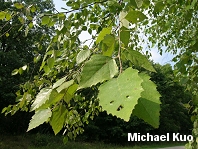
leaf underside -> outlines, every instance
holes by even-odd
[[[51,110],[49,108],[47,109],[43,109],[36,111],[34,115],[33,115],[31,120],[29,124],[28,130],[26,131],[30,131],[30,130],[37,127],[42,124],[48,120],[48,118],[50,118],[52,114]]]
[[[35,110],[41,106],[48,100],[50,95],[52,91],[52,89],[48,88],[44,88],[37,94],[36,98],[31,107],[31,111]]]
[[[90,50],[83,50],[79,52],[76,58],[77,65],[78,64],[79,64],[86,60],[90,55],[91,54]]]

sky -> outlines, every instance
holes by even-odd
[[[152,58],[151,58],[155,63],[159,63],[163,65],[169,63],[171,63],[173,66],[173,63],[171,61],[173,57],[173,55],[169,53],[164,53],[163,52],[162,57],[159,53],[157,49],[158,48],[153,48],[152,50],[151,48]],[[59,12],[64,11],[66,10],[61,9],[61,7],[65,8],[66,6],[66,1],[58,0],[54,0],[54,3],[56,8]],[[80,35],[79,39],[80,37],[80,41],[82,38],[83,40],[90,39],[91,37],[88,33],[84,32]]]

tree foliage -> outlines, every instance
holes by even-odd
[[[194,124],[194,128],[192,132],[195,138],[198,138],[197,129],[197,100],[198,84],[197,86],[198,78],[198,62],[197,51],[198,53],[197,47],[198,39],[196,35],[198,30],[197,29],[198,25],[197,22],[198,2],[197,0],[187,1],[166,1],[160,0],[162,1],[157,1],[149,6],[150,8],[148,14],[151,18],[151,25],[146,27],[145,30],[147,36],[149,40],[153,45],[157,45],[158,49],[162,52],[163,47],[167,51],[176,55],[173,59],[175,63],[175,75],[181,83],[185,85],[189,91],[193,94],[192,102],[188,105],[193,112],[192,120]],[[196,139],[186,146],[189,148],[198,148],[198,143]]]
[[[34,127],[44,122],[49,122],[56,133],[63,127],[66,134],[65,141],[73,138],[83,131],[82,126],[96,114],[100,111],[100,106],[109,113],[129,121],[130,114],[134,112],[137,116],[143,119],[155,127],[159,127],[160,96],[156,89],[156,85],[150,80],[148,75],[138,71],[134,68],[140,67],[151,72],[155,72],[155,70],[148,60],[150,55],[149,51],[143,51],[143,44],[148,40],[140,36],[145,35],[149,40],[148,46],[157,44],[160,52],[162,53],[162,47],[166,46],[168,50],[173,53],[181,52],[173,59],[177,61],[175,73],[181,75],[189,86],[188,87],[194,94],[197,99],[197,51],[196,47],[197,39],[196,35],[197,29],[197,0],[189,1],[173,1],[125,0],[95,1],[91,0],[87,1],[83,0],[68,0],[66,3],[67,8],[65,12],[50,11],[41,13],[35,3],[26,7],[23,3],[15,2],[13,6],[16,10],[6,9],[0,12],[0,19],[5,23],[11,23],[15,16],[23,27],[24,22],[29,22],[25,29],[25,36],[30,31],[36,31],[35,26],[42,29],[54,27],[54,31],[52,35],[42,36],[43,43],[39,41],[31,46],[40,49],[45,49],[43,59],[39,61],[40,55],[35,56],[34,61],[41,63],[38,74],[32,79],[24,84],[18,94],[19,102],[15,105],[2,109],[6,114],[20,109],[25,111],[28,107],[32,107],[29,110],[35,111],[30,124],[35,124]],[[85,45],[85,41],[80,41],[79,36],[84,30],[91,35],[91,45]],[[14,71],[13,74],[22,73],[25,68],[27,69],[32,67],[21,66]],[[34,117],[39,117],[39,113],[50,110],[52,114],[46,113],[43,119],[34,119]],[[60,128],[56,128],[54,121],[59,116]],[[145,111],[149,118],[140,112],[143,107],[148,110]],[[2,35],[6,37],[10,35],[7,29]],[[36,16],[32,17],[34,12],[38,12]],[[20,15],[15,11],[20,10]],[[135,98],[131,95],[134,91]],[[95,94],[89,94],[95,90]],[[114,96],[117,95],[114,99],[109,98]],[[197,127],[194,131],[195,137]],[[126,112],[124,116],[122,111]],[[146,56],[142,53],[146,52]],[[197,123],[197,119],[193,122]],[[155,107],[156,110],[151,110]],[[123,65],[126,63],[130,65]]]
[[[47,36],[49,37],[52,33],[52,28],[39,28],[38,26],[34,26],[33,23],[35,21],[40,21],[40,18],[34,17],[48,11],[53,11],[54,7],[52,3],[48,1],[42,2],[36,0],[32,1],[25,0],[21,6],[18,2],[14,4],[12,1],[8,1],[0,0],[0,15],[2,19],[0,19],[0,91],[0,107],[1,111],[5,106],[16,103],[16,94],[15,94],[20,87],[20,84],[32,79],[34,75],[38,73],[38,70],[40,63],[33,63],[33,59],[37,62],[42,56],[45,51],[41,49],[41,44],[44,50],[47,45],[47,38],[43,39]],[[1,123],[0,131],[3,132],[13,133],[16,132],[18,133],[25,130],[31,115],[30,113],[18,112],[16,116],[10,117],[11,116],[6,117],[2,114],[0,115]],[[13,105],[9,107],[15,109],[11,111],[11,114],[14,114],[19,107]],[[22,108],[26,101],[24,99],[20,106]],[[22,74],[20,75],[11,76],[11,72],[13,74]],[[30,97],[27,93],[26,98]],[[29,7],[32,3],[34,6]],[[41,11],[36,11],[36,8],[40,10]],[[22,6],[24,8],[17,9]],[[22,73],[25,71],[29,73]],[[21,98],[17,98],[18,101]],[[11,125],[6,125],[9,123]]]
[[[3,112],[9,113],[13,110],[25,110],[30,104],[31,108],[28,110],[35,111],[35,114],[30,122],[28,131],[44,122],[50,122],[55,133],[58,133],[64,126],[66,135],[66,141],[68,136],[71,139],[83,131],[83,124],[93,117],[102,105],[102,109],[119,117],[128,120],[137,102],[140,97],[146,98],[150,88],[144,87],[144,81],[148,82],[149,78],[146,79],[147,75],[143,75],[133,68],[123,68],[122,63],[130,60],[132,65],[143,67],[149,70],[154,71],[152,67],[142,54],[136,50],[136,59],[134,60],[133,53],[129,51],[135,47],[127,43],[132,42],[128,33],[139,30],[129,26],[127,30],[121,29],[122,24],[119,18],[119,14],[125,11],[129,12],[125,19],[134,25],[147,20],[147,18],[143,13],[138,10],[133,10],[132,2],[102,1],[75,1],[67,1],[66,5],[71,8],[71,11],[54,13],[48,12],[35,16],[41,18],[40,22],[33,23],[33,26],[39,26],[44,28],[53,26],[57,27],[54,34],[43,39],[49,39],[47,48],[40,67],[40,71],[39,75],[34,76],[34,79],[24,84],[21,91],[18,95],[20,98],[15,106],[20,108],[15,109],[11,106],[3,109]],[[86,31],[93,36],[91,40],[94,43],[89,46],[84,46],[78,37],[82,31]],[[15,11],[6,10],[1,12],[1,20],[7,22],[6,14],[11,14]],[[155,124],[151,121],[147,121],[157,128],[159,124],[159,114],[149,115],[157,120]],[[122,98],[116,98],[108,103],[110,91],[114,97],[116,92]],[[24,4],[15,2],[14,5],[15,8],[21,10],[25,9]],[[33,5],[31,5],[29,12],[40,11]],[[86,92],[91,92],[94,90],[98,90],[95,95],[88,96]],[[54,119],[58,119],[59,128],[55,127]],[[123,40],[123,34],[128,34],[128,40]],[[159,95],[156,95],[158,107],[160,106]],[[19,73],[22,67],[14,71],[13,75]],[[127,53],[127,58],[130,57],[129,60],[125,58],[124,54],[125,50]],[[156,91],[156,86],[152,86],[152,90]],[[141,113],[137,115],[143,118],[145,117]],[[130,16],[134,13],[137,14],[132,17]],[[161,110],[157,108],[157,114]],[[32,17],[29,13],[27,18]],[[134,98],[132,93],[137,94]],[[140,63],[144,59],[144,64]],[[110,108],[112,103],[114,108]],[[153,108],[149,104],[148,108]],[[84,52],[88,50],[91,52]]]

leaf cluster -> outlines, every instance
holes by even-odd
[[[50,124],[56,134],[64,128],[63,134],[67,134],[64,140],[66,143],[68,139],[73,139],[79,134],[83,132],[84,123],[88,123],[88,121],[102,109],[113,115],[128,121],[132,113],[157,128],[159,126],[160,96],[155,85],[147,74],[138,72],[134,67],[139,67],[155,73],[155,70],[147,57],[143,54],[142,47],[138,41],[144,41],[140,39],[138,27],[142,24],[148,22],[148,17],[144,14],[144,10],[149,6],[149,1],[79,1],[81,0],[74,1],[70,0],[65,4],[72,9],[65,12],[45,12],[40,14],[38,9],[38,14],[35,19],[41,18],[32,28],[38,26],[42,28],[54,28],[53,34],[46,36],[42,36],[47,45],[43,47],[39,42],[33,45],[36,48],[41,49],[45,48],[45,52],[41,61],[39,52],[34,58],[34,63],[38,62],[41,64],[37,75],[31,80],[22,85],[17,98],[18,104],[4,108],[2,112],[7,114],[11,112],[15,113],[19,109],[27,111],[36,111],[29,124],[28,131],[46,122]],[[79,35],[84,31],[88,32],[91,36],[91,42],[89,46],[79,39]],[[28,69],[26,65],[13,71],[13,76],[22,71]],[[24,5],[20,3],[15,3],[15,7],[21,10],[25,9]],[[30,4],[30,10],[33,14],[35,10]],[[1,20],[6,21],[5,16],[2,15]],[[25,14],[25,19],[29,15]]]

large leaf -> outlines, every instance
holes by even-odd
[[[129,121],[130,116],[132,112],[132,111],[137,103],[139,98],[141,97],[141,93],[143,90],[142,85],[141,87],[142,80],[138,75],[138,71],[131,68],[128,68],[117,78],[109,80],[109,81],[103,84],[99,87],[99,96],[98,94],[99,99],[99,103],[102,107],[102,109],[107,111],[108,114],[111,114],[123,119],[126,121]]]
[[[52,89],[48,88],[44,88],[37,94],[36,98],[31,107],[31,111],[32,111],[38,108],[42,105],[48,100],[50,95],[52,91]]]
[[[90,55],[90,53],[91,55],[90,50],[83,50],[79,52],[76,58],[77,65],[78,64],[79,64],[86,60]]]
[[[50,120],[50,125],[51,125],[53,130],[55,134],[56,135],[59,131],[60,133],[60,131],[63,127],[65,121],[65,117],[67,113],[67,108],[66,110],[65,106],[61,105],[59,106],[53,110],[52,116]]]
[[[152,65],[146,57],[139,52],[134,50],[127,50],[129,51],[125,51],[124,56],[125,54],[126,59],[130,60],[134,65],[142,67],[150,71],[155,72],[156,72]]]
[[[156,128],[159,127],[159,123],[160,109],[160,105],[161,103],[159,99],[160,97],[160,95],[156,89],[156,85],[151,81],[149,79],[151,78],[146,74],[141,73],[141,74],[138,75],[143,79],[142,86],[144,90],[141,94],[141,98],[138,100],[138,104],[136,105],[134,110],[133,113],[135,115],[142,119],[146,122],[150,124],[151,125]]]
[[[103,40],[105,36],[111,33],[112,28],[110,27],[108,28],[103,28],[101,32],[99,34],[97,38],[96,43],[97,44]]]
[[[79,89],[82,88],[91,87],[89,86],[95,85],[100,82],[102,82],[106,80],[108,80],[114,77],[118,72],[118,68],[116,64],[115,60],[109,57],[101,55],[93,55],[89,61],[85,63],[85,65],[83,68],[81,78],[79,85]]]
[[[48,120],[48,118],[50,118],[52,114],[51,110],[49,108],[47,109],[43,109],[36,111],[34,115],[33,115],[31,120],[29,124],[28,130],[26,131],[30,131],[30,130],[37,127],[42,124]]]
[[[136,23],[141,22],[147,18],[143,13],[139,11],[132,10],[126,15],[125,19],[126,19],[130,22],[135,24]]]

